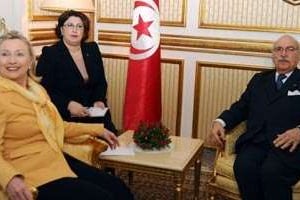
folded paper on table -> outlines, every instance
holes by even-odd
[[[120,146],[115,149],[108,148],[108,149],[100,154],[100,156],[106,156],[110,155],[108,156],[117,155],[135,155],[134,146],[131,144],[124,146]]]
[[[106,113],[108,109],[107,107],[103,109],[98,107],[90,107],[89,109],[88,107],[89,116],[92,117],[103,117]]]

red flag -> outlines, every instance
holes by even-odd
[[[141,121],[151,123],[160,122],[161,118],[161,80],[160,57],[160,50],[159,9],[159,4],[158,0],[135,0],[134,4],[133,19],[131,42],[129,61],[124,108],[123,124],[124,130],[136,130]]]

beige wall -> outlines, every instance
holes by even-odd
[[[21,31],[27,34],[28,27],[27,26],[28,18],[26,12],[27,14],[27,4],[25,0],[8,0],[10,1],[1,0],[0,3],[0,18],[4,18],[6,22],[8,28]]]
[[[293,35],[300,41],[300,6],[295,6],[282,0],[160,0],[161,24],[161,34],[163,81],[163,121],[171,130],[173,134],[189,137],[205,138],[209,129],[211,122],[220,111],[230,105],[240,94],[244,89],[247,82],[253,73],[273,67],[270,58],[271,43],[283,33],[288,33]],[[95,20],[94,39],[98,41],[103,54],[109,86],[108,96],[114,120],[119,128],[122,128],[122,107],[126,77],[127,60],[129,49],[133,0],[96,0],[96,8],[93,16]],[[53,29],[57,14],[39,10],[40,0],[22,0],[28,2],[29,7],[27,11],[28,20],[26,26],[35,49],[39,54],[41,46],[54,42]]]

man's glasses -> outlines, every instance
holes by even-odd
[[[62,25],[68,29],[75,30],[73,29],[79,30],[80,30],[80,31],[84,29],[84,25],[82,24],[76,24],[76,25],[71,23],[67,23],[67,24]]]
[[[279,46],[277,47],[276,47],[272,50],[276,53],[282,53],[284,51],[287,53],[291,53],[297,51],[298,49],[299,48],[292,47],[292,46],[284,48]]]

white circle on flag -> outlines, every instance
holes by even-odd
[[[144,0],[138,0],[142,5],[138,5],[134,8],[133,15],[133,22],[131,38],[131,47],[130,58],[136,60],[144,59],[149,57],[155,53],[159,46],[160,42],[159,18],[159,11],[157,6],[154,1]],[[152,23],[147,27],[149,35],[145,34],[138,33],[138,31],[133,26],[138,25],[141,19],[143,22],[147,22]]]

